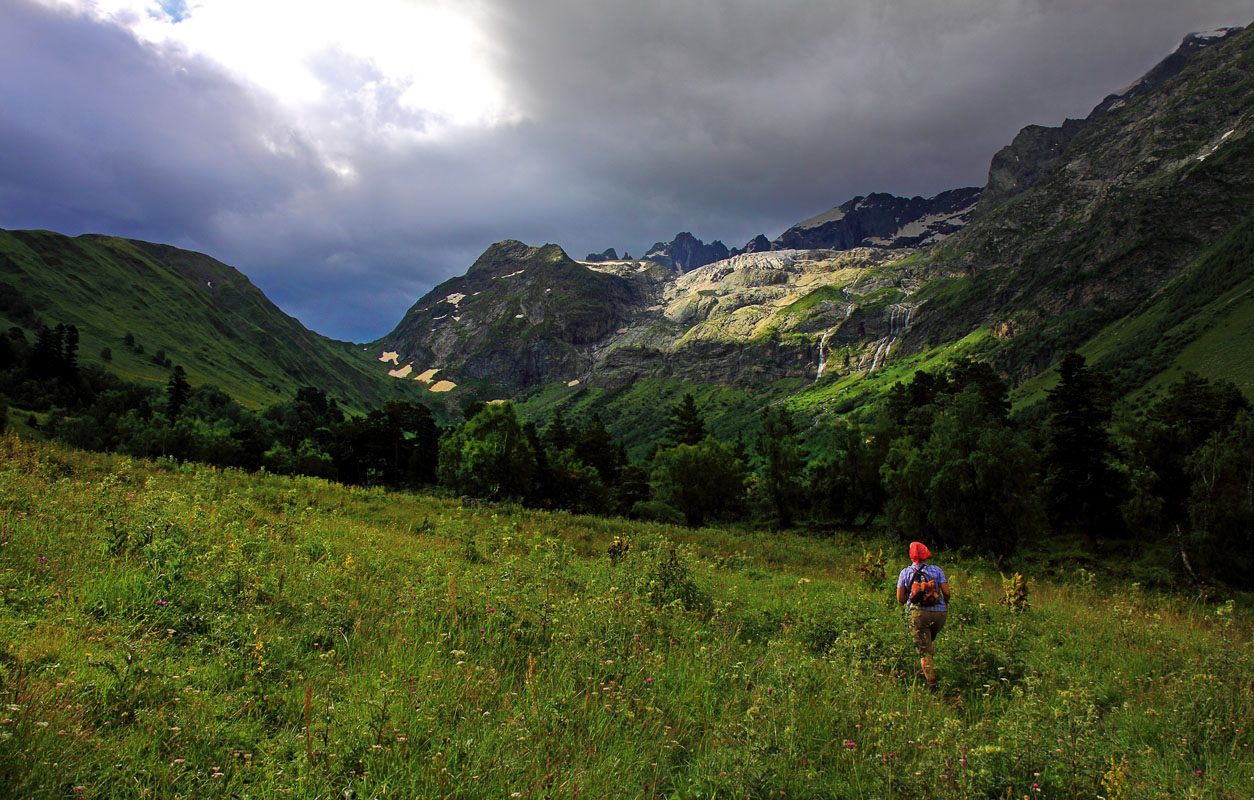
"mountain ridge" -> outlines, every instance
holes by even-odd
[[[320,385],[338,397],[347,408],[363,409],[406,394],[376,371],[359,345],[333,340],[313,332],[275,306],[243,273],[206,255],[168,245],[96,234],[71,237],[49,231],[0,231],[0,324],[35,332],[40,325],[73,324],[81,331],[80,359],[136,381],[164,384],[170,373],[166,362],[183,366],[193,384],[215,383],[247,406],[260,407],[291,397],[301,385]],[[127,346],[123,339],[129,333],[139,347]]]

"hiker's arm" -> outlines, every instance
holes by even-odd
[[[897,600],[899,604],[903,604],[907,602],[908,597],[907,594],[907,590],[903,587],[899,585],[897,588]]]
[[[947,581],[940,584],[939,586],[943,599],[947,605],[950,601],[951,591]]]

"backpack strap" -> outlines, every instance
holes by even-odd
[[[911,580],[911,584],[917,583],[920,573],[926,578],[930,577],[926,570],[927,562],[921,562],[912,575]]]

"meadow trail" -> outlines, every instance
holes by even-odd
[[[1246,798],[1254,789],[1254,669],[1249,660],[1250,610],[1110,585],[1078,569],[1047,581],[1028,574],[1028,607],[1015,612],[1001,604],[1003,580],[986,561],[945,559],[956,602],[936,647],[941,694],[925,692],[892,588],[897,558],[882,563],[863,539],[673,527],[500,506],[465,508],[452,497],[347,487],[323,481],[91,454],[10,437],[0,438],[0,796],[43,798],[645,797],[1002,798]]]

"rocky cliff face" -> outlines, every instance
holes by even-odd
[[[1012,143],[995,154],[991,163],[987,183],[976,210],[976,216],[983,215],[1010,199],[1035,186],[1053,174],[1063,161],[1065,151],[1076,135],[1094,122],[1127,106],[1130,100],[1157,91],[1184,69],[1191,59],[1201,51],[1242,32],[1243,28],[1236,27],[1186,36],[1178,48],[1133,85],[1119,92],[1109,95],[1083,120],[1066,119],[1059,127],[1032,125],[1021,130]]]
[[[619,257],[615,249],[611,247],[600,253],[591,253],[586,256],[584,260],[586,262],[597,263],[614,261],[618,261]]]
[[[871,246],[895,249],[919,247],[934,244],[957,231],[970,220],[981,191],[978,187],[946,191],[932,198],[904,198],[882,193],[856,197],[837,207],[790,227],[773,242],[774,249],[821,249],[844,250]]]

